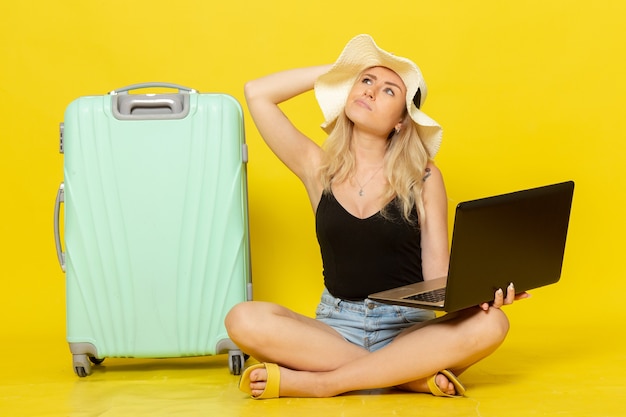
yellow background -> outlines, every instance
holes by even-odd
[[[102,94],[119,87],[143,81],[170,81],[205,91],[233,94],[243,104],[243,82],[279,69],[332,62],[350,38],[359,33],[370,33],[381,47],[415,60],[424,72],[430,93],[423,109],[444,127],[444,143],[436,160],[445,174],[451,209],[462,200],[572,179],[577,185],[562,280],[558,285],[535,291],[532,299],[508,308],[514,325],[538,323],[557,328],[568,325],[581,329],[600,321],[617,324],[624,321],[624,217],[626,178],[624,174],[626,75],[625,31],[626,3],[620,0],[568,1],[439,0],[435,1],[311,1],[275,0],[257,1],[64,0],[51,2],[5,2],[0,13],[0,160],[0,237],[0,333],[3,345],[19,338],[30,338],[42,345],[64,343],[65,313],[64,276],[57,261],[52,230],[54,197],[62,177],[63,156],[58,153],[58,127],[68,102],[82,95]],[[252,263],[255,299],[277,301],[306,314],[312,314],[321,288],[321,265],[311,210],[301,185],[264,146],[246,111],[247,140],[250,148],[249,181]],[[321,114],[311,93],[283,106],[302,130],[322,142]],[[623,331],[618,331],[611,342],[623,343]],[[599,289],[589,302],[590,287]]]

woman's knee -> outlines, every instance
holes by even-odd
[[[505,313],[499,309],[491,308],[486,311],[476,308],[466,323],[469,326],[463,334],[463,343],[468,349],[472,349],[478,351],[491,351],[496,348],[504,341],[509,329],[509,321]]]
[[[275,314],[273,304],[269,303],[254,301],[248,301],[236,305],[230,310],[225,318],[225,326],[230,338],[234,341],[254,338],[256,334],[265,332],[264,326],[272,322],[271,317]]]
[[[227,314],[224,321],[226,329],[231,339],[236,340],[245,335],[249,334],[250,330],[254,328],[254,326],[251,322],[253,318],[258,316],[255,312],[258,308],[256,307],[254,302],[243,302],[234,306]]]
[[[488,311],[479,313],[481,321],[480,326],[482,330],[481,333],[482,333],[481,337],[491,345],[498,345],[502,343],[507,336],[510,326],[508,318],[502,310],[497,308],[489,308]]]

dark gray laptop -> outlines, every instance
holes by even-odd
[[[493,300],[495,291],[499,288],[505,289],[513,281],[517,293],[555,283],[560,279],[574,188],[574,181],[561,183],[460,203],[456,209],[450,256],[448,276],[405,286],[369,295],[370,299],[382,302],[451,312]]]

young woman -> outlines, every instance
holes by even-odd
[[[441,140],[441,127],[420,110],[426,96],[426,87],[420,71],[413,62],[380,49],[368,35],[360,35],[350,41],[334,65],[295,69],[274,74],[246,83],[245,90],[247,104],[258,130],[272,151],[305,185],[316,219],[316,229],[323,260],[325,289],[314,320],[278,305],[264,302],[248,302],[236,305],[226,317],[226,326],[232,340],[244,351],[262,363],[247,368],[242,376],[240,388],[255,398],[271,398],[280,396],[327,397],[355,390],[391,387],[443,396],[462,396],[465,390],[457,376],[470,366],[493,352],[504,340],[510,324],[500,307],[528,294],[516,295],[513,285],[494,294],[494,302],[437,318],[430,311],[382,304],[367,299],[368,294],[406,284],[446,276],[448,264],[447,199],[442,174],[433,161]],[[279,108],[278,104],[314,88],[326,120],[322,126],[329,134],[324,147],[320,147],[296,128]]]

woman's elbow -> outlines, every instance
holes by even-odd
[[[252,80],[247,82],[244,84],[244,94],[245,98],[248,102],[252,100],[259,95],[259,90],[258,86],[259,84],[256,80]]]

